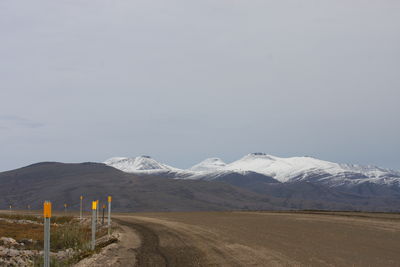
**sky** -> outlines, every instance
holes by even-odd
[[[43,161],[79,162],[90,161],[101,162],[111,157],[149,155],[162,162],[181,168],[189,167],[208,157],[219,157],[229,163],[251,152],[262,152],[283,157],[306,155],[335,162],[369,164],[400,170],[400,1],[396,0],[205,0],[201,1],[183,0],[56,0],[1,0],[0,5],[0,172]]]

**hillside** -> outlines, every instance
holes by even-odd
[[[7,209],[11,203],[15,209],[25,209],[29,203],[33,209],[41,208],[43,200],[52,200],[55,209],[62,210],[63,204],[67,203],[70,209],[78,209],[80,195],[84,195],[84,206],[88,207],[91,200],[99,199],[103,201],[107,195],[112,195],[114,211],[164,211],[241,210],[306,209],[349,210],[389,211],[399,211],[400,201],[396,190],[381,185],[371,184],[366,184],[358,191],[348,191],[303,181],[288,183],[281,183],[270,177],[252,172],[219,172],[209,180],[168,179],[169,176],[146,174],[137,174],[127,173],[100,163],[81,163],[71,164],[51,162],[44,162],[14,170],[0,173],[0,209]]]
[[[63,210],[63,203],[68,203],[70,207],[77,209],[79,204],[79,196],[83,195],[85,199],[85,207],[89,207],[90,201],[97,199],[104,200],[108,194],[113,195],[113,206],[115,210],[124,211],[178,211],[249,209],[269,209],[276,208],[276,205],[268,202],[265,196],[224,183],[218,182],[175,180],[149,176],[140,176],[126,173],[100,163],[90,163],[70,164],[50,162],[44,162],[11,171],[0,173],[0,208],[5,209],[11,204],[16,208],[26,208],[29,203],[33,209],[41,208],[43,200],[52,200],[55,209]]]

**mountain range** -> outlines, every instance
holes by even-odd
[[[214,210],[279,210],[296,209],[385,211],[400,212],[400,175],[398,171],[376,167],[334,163],[310,157],[299,157],[283,158],[261,153],[253,153],[231,163],[226,163],[218,158],[207,159],[187,169],[180,169],[159,162],[148,156],[141,156],[132,158],[118,157],[112,158],[102,163],[73,163],[43,162],[17,169],[0,173],[0,208],[5,209],[11,205],[16,208],[26,208],[27,204],[34,208],[40,208],[44,200],[52,200],[55,209],[62,210],[65,202],[70,209],[79,209],[79,195],[84,195],[85,208],[89,207],[90,201],[98,199],[103,202],[108,194],[113,196],[113,208],[118,211],[181,211]]]
[[[400,187],[400,172],[393,170],[381,168],[374,166],[365,166],[350,164],[340,164],[322,160],[306,156],[285,158],[268,155],[264,153],[251,153],[238,160],[228,164],[218,158],[209,158],[190,168],[185,170],[173,167],[160,163],[148,156],[141,156],[133,158],[116,157],[106,160],[105,164],[128,173],[144,174],[148,174],[171,177],[177,179],[210,180],[214,180],[220,177],[229,174],[236,174],[245,175],[250,172],[265,176],[273,179],[277,182],[286,183],[302,181],[325,185],[331,187],[347,187],[349,188],[365,184],[373,184]]]

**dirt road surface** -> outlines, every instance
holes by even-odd
[[[124,244],[126,249],[122,251],[115,251],[114,257],[125,259],[124,266],[128,266],[126,260],[134,258],[128,265],[135,266],[248,266],[400,266],[400,214],[348,213],[290,213],[268,212],[187,212],[185,213],[156,213],[120,214],[115,216],[114,221],[121,225],[126,234],[132,237]],[[133,243],[129,250],[129,240]]]

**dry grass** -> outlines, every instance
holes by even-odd
[[[83,250],[88,248],[91,236],[91,228],[87,225],[82,225],[78,220],[74,220],[73,216],[59,216],[57,217],[52,217],[51,222],[51,233],[50,238],[51,250],[55,252],[61,250],[68,248],[80,249]],[[43,242],[44,228],[43,224],[25,223],[27,224],[9,222],[0,220],[0,237],[10,237],[16,240],[31,239],[35,241],[35,245],[34,249],[43,249]],[[14,214],[15,215],[0,214],[0,218],[3,218],[13,220],[28,220],[36,222],[43,222],[43,218],[39,216]],[[97,234],[98,237],[103,236],[105,234],[104,230],[100,230]]]
[[[61,250],[67,248],[81,249],[82,250],[87,249],[91,238],[91,230],[88,226],[82,225],[78,223],[68,223],[63,225],[59,226],[53,228],[51,232],[51,237],[50,244],[53,251]]]
[[[90,251],[91,233],[90,225],[81,223],[80,221],[71,216],[55,216],[51,218],[51,230],[50,241],[51,251],[54,252],[61,251],[70,248],[81,251],[73,257],[62,261],[52,258],[51,260],[52,266],[69,266],[90,255],[99,251],[106,244],[100,244],[95,251]],[[24,248],[25,249],[43,250],[44,231],[43,218],[44,217],[30,214],[14,214],[0,213],[0,218],[15,221],[22,220],[36,222],[34,223],[25,223],[9,222],[4,220],[0,220],[0,237],[10,237],[18,241],[25,239],[32,239],[34,242],[26,244]],[[95,238],[99,238],[107,234],[107,229],[99,227]],[[34,266],[42,266],[43,262],[42,256],[34,259]],[[117,242],[115,240],[107,241],[108,242]]]
[[[0,218],[8,219],[13,220],[28,220],[41,223],[42,221],[43,223],[43,218],[39,216],[32,215],[16,214],[0,214]]]
[[[14,240],[28,239],[39,240],[43,241],[43,227],[42,225],[32,224],[19,224],[2,221],[0,221],[0,237],[10,237],[16,239]]]

